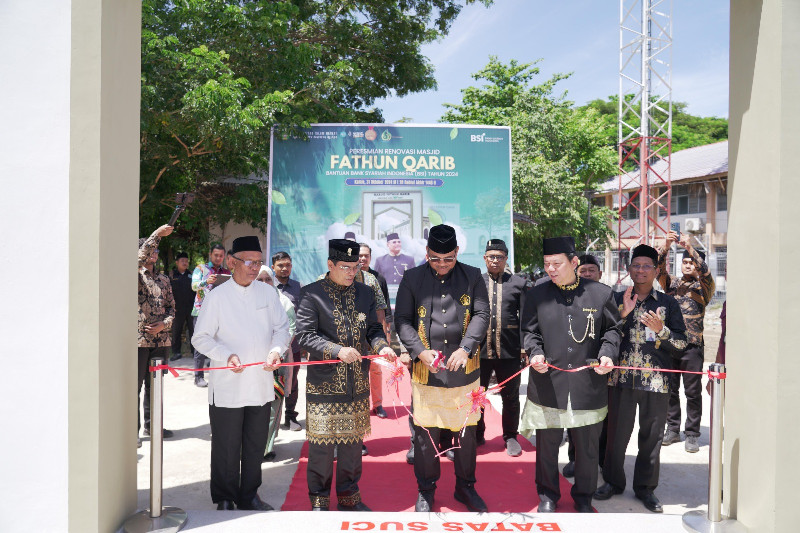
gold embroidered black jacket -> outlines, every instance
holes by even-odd
[[[606,356],[617,364],[621,339],[619,310],[610,287],[598,282],[579,278],[578,286],[572,290],[562,290],[550,280],[536,285],[528,291],[522,315],[523,341],[525,350],[531,358],[543,353],[548,363],[568,371],[586,365],[588,360],[599,361],[599,357]],[[594,410],[607,406],[607,376],[598,374],[591,369],[575,372],[566,372],[550,369],[544,374],[535,371],[531,367],[529,376],[528,397],[531,403],[566,410],[569,397],[573,410]]]
[[[489,322],[489,305],[486,287],[479,269],[456,261],[453,268],[442,280],[427,263],[406,271],[398,289],[394,317],[395,324],[400,340],[414,360],[412,372],[414,382],[441,387],[458,387],[474,383],[478,375],[473,373],[480,367],[480,345],[485,336]],[[418,357],[421,352],[427,349],[440,350],[446,358],[461,346],[471,355],[464,369],[431,373]]]
[[[503,271],[496,280],[488,273],[484,273],[483,278],[487,287],[490,306],[490,321],[485,341],[481,344],[481,357],[485,359],[521,359],[521,339],[520,316],[524,303],[527,290],[526,282],[523,278]]]
[[[377,321],[375,297],[371,288],[355,281],[350,287],[338,285],[327,278],[302,287],[300,302],[296,311],[296,338],[301,348],[308,351],[310,361],[337,359],[339,350],[345,347],[355,348],[363,355],[376,353],[388,345],[385,338],[381,324]],[[307,402],[341,403],[369,398],[369,359],[364,359],[360,362],[310,365],[307,372]]]

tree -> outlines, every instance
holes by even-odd
[[[270,129],[274,124],[280,132],[289,132],[316,122],[382,122],[381,112],[373,107],[375,100],[392,92],[403,95],[436,87],[432,66],[420,51],[421,46],[446,34],[463,6],[478,1],[488,6],[493,0],[143,0],[141,133],[140,230],[143,235],[162,224],[172,211],[174,192],[195,191],[197,199],[181,217],[177,230],[162,249],[179,247],[204,253],[210,223],[244,222],[265,230],[267,219],[267,188],[263,180],[247,178],[264,172],[268,168]]]
[[[728,136],[728,122],[726,118],[712,117],[702,117],[691,115],[685,111],[689,104],[682,102],[673,102],[672,133],[672,152],[696,146],[700,146],[726,140]],[[582,108],[596,110],[603,125],[603,131],[608,145],[616,148],[618,137],[617,125],[618,119],[618,96],[614,95],[605,100],[601,99],[594,99]],[[631,122],[635,121],[633,113],[629,113],[627,119]],[[637,113],[641,110],[641,104],[632,106]],[[628,101],[633,100],[634,95],[626,95]],[[662,119],[666,116],[656,117]],[[653,102],[657,99],[654,95]]]
[[[555,94],[555,85],[570,75],[558,74],[536,85],[533,80],[541,73],[534,63],[519,63],[515,59],[504,65],[495,57],[490,57],[489,63],[472,77],[476,80],[486,80],[484,85],[462,89],[462,104],[446,104],[447,112],[441,117],[442,122],[469,123],[507,126],[511,127],[513,210],[528,219],[531,223],[515,223],[514,238],[516,269],[542,263],[541,241],[543,237],[573,235],[579,248],[589,239],[600,239],[601,247],[612,234],[607,222],[615,215],[605,207],[591,206],[591,221],[587,222],[588,201],[585,193],[597,190],[598,185],[615,172],[617,154],[607,143],[597,111],[590,109],[575,109],[565,96]]]

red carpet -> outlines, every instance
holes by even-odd
[[[364,503],[374,511],[394,512],[413,511],[417,496],[417,487],[412,465],[406,463],[405,456],[410,444],[407,412],[399,403],[393,390],[384,390],[383,404],[389,416],[385,419],[371,418],[372,432],[365,442],[370,455],[363,457],[363,472],[359,485]],[[518,437],[524,453],[515,459],[506,455],[502,436],[500,415],[495,409],[486,409],[486,444],[478,448],[476,489],[486,503],[490,512],[535,512],[539,502],[534,483],[536,450],[524,437]],[[453,462],[441,457],[441,477],[437,484],[434,506],[434,512],[467,512],[466,507],[454,499],[455,480]],[[303,446],[298,467],[281,510],[288,511],[310,510],[306,478],[308,443]],[[570,496],[571,484],[560,475],[562,496],[558,506],[558,511],[573,512],[573,502]],[[401,397],[407,405],[410,400],[410,385],[407,373],[400,387]],[[335,481],[334,477],[330,509],[335,510]]]

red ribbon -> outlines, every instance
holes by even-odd
[[[625,370],[638,370],[648,372],[660,372],[677,373],[701,375],[706,375],[710,378],[723,379],[727,378],[727,373],[723,372],[717,372],[709,370],[705,371],[691,371],[671,369],[641,367],[621,366],[607,366],[606,368]],[[572,369],[563,369],[547,363],[544,363],[550,368],[564,372],[576,372],[584,370],[588,368],[596,368],[596,366],[588,365],[583,366]]]
[[[263,366],[267,362],[257,362],[253,363],[243,364],[238,367],[232,366],[202,368],[198,369],[181,367],[172,367],[167,364],[158,365],[149,367],[149,371],[154,372],[160,370],[168,370],[174,377],[178,377],[178,371],[198,372],[216,370],[228,370],[253,366]],[[305,366],[324,364],[334,364],[342,362],[340,359],[329,359],[331,360],[313,361],[306,361],[282,363],[275,365],[277,367]],[[377,354],[367,355],[361,357],[364,359],[375,359],[383,356]]]

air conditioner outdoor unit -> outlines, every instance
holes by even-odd
[[[687,218],[685,221],[685,228],[687,232],[703,232],[703,221],[699,218]]]

